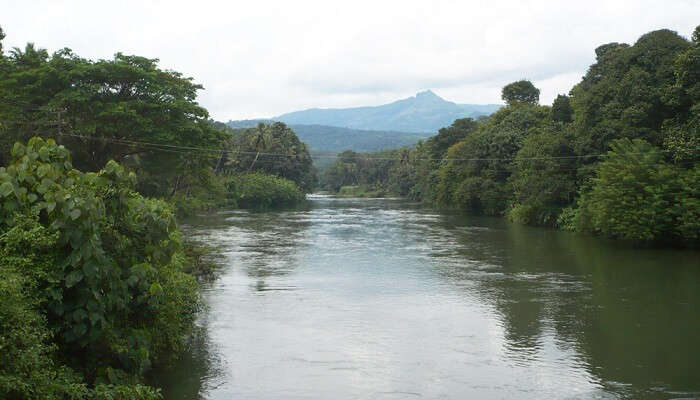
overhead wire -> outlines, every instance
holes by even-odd
[[[78,135],[66,133],[62,133],[61,136],[65,136],[79,138],[89,140],[97,140],[137,146],[151,146],[155,148],[164,148],[178,149],[211,154],[214,153],[218,156],[222,154],[245,154],[265,156],[292,157],[296,157],[296,154],[291,154],[251,151],[220,149],[189,146],[175,145],[160,143],[137,141],[125,139]],[[578,159],[598,157],[607,157],[650,154],[668,153],[671,150],[660,150],[651,152],[632,152],[621,154],[610,153],[583,155],[540,157],[521,157],[499,158],[413,158],[412,161],[520,161],[555,160]],[[328,155],[311,155],[311,158],[353,158],[367,160],[402,161],[402,157],[369,157],[361,155],[344,157],[339,157],[340,153],[334,156]],[[698,151],[699,149],[694,149],[691,151]]]
[[[196,152],[200,154],[207,154],[213,157],[220,157],[225,154],[245,154],[270,157],[297,157],[296,154],[275,153],[269,152],[236,150],[167,144],[161,143],[138,141],[128,139],[81,135],[61,132],[60,136],[70,137],[96,141],[103,141],[133,146],[149,147],[155,150],[165,151],[170,148],[173,153],[178,151],[182,154]],[[476,161],[536,161],[578,159],[601,157],[622,157],[630,155],[655,154],[666,153],[671,150],[661,150],[652,152],[634,152],[621,154],[609,153],[581,155],[534,157],[481,158],[413,158],[409,161],[431,161],[450,162],[459,161],[463,162]],[[309,155],[313,159],[340,159],[338,158],[385,161],[402,161],[403,157],[376,157],[359,154],[352,156],[339,156],[343,153],[337,153],[333,155]],[[48,121],[46,122],[36,122],[36,124],[56,125],[59,121]],[[45,112],[52,112],[48,109],[36,109]],[[693,149],[690,151],[696,151],[700,149]],[[31,124],[30,122],[21,122]]]

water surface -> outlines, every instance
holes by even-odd
[[[347,199],[312,196],[308,210],[264,213],[224,212],[188,221],[188,233],[220,247],[223,255],[221,276],[203,291],[210,309],[201,318],[202,333],[193,340],[192,348],[174,368],[160,372],[156,379],[168,399],[545,399],[659,399],[700,397],[700,254],[694,251],[638,249],[626,244],[551,230],[510,225],[502,219],[469,217],[428,210],[403,200]]]

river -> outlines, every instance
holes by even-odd
[[[190,350],[171,368],[155,376],[167,399],[624,399],[692,398],[700,395],[700,252],[687,250],[638,249],[629,244],[553,230],[512,225],[499,218],[473,217],[435,211],[399,199],[341,199],[311,195],[308,208],[302,210],[259,213],[233,211],[198,217],[186,222],[187,233],[219,247],[223,256],[220,277],[203,289],[208,309],[200,318],[201,331],[194,339]]]

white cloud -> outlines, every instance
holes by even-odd
[[[225,2],[121,1],[0,1],[0,24],[6,32],[5,47],[22,46],[29,40],[52,51],[68,46],[85,58],[110,58],[116,51],[161,59],[162,67],[181,71],[206,87],[199,100],[218,120],[267,116],[308,107],[342,107],[385,103],[429,88],[448,99],[462,103],[500,103],[500,87],[522,77],[531,78],[542,91],[541,103],[550,103],[557,93],[566,93],[594,60],[593,49],[604,42],[634,42],[640,35],[654,29],[670,28],[687,37],[700,19],[699,1],[626,1],[596,0],[584,2],[528,1],[352,1],[232,1]]]

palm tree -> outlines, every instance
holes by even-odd
[[[269,141],[267,133],[267,126],[263,123],[259,123],[256,130],[254,135],[251,138],[251,143],[256,150],[257,151],[256,155],[249,168],[249,171],[251,171],[256,161],[258,160],[260,153],[266,149]]]

